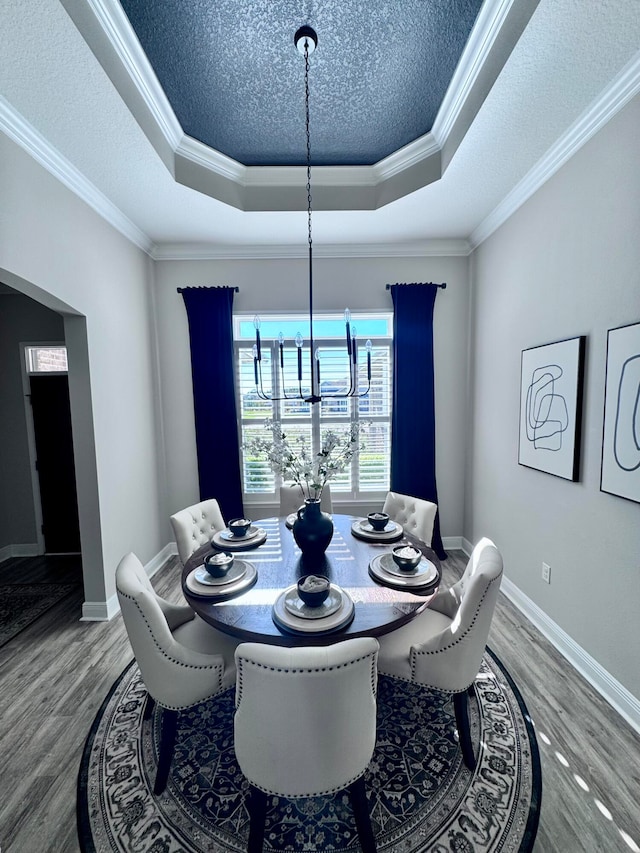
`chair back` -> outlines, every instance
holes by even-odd
[[[422,646],[413,646],[410,651],[412,679],[429,686],[452,692],[461,692],[471,685],[478,672],[486,646],[500,586],[503,570],[503,561],[500,553],[491,540],[483,538],[474,548],[463,577],[444,595],[457,601],[457,608],[452,606],[452,620],[450,626]]]
[[[156,594],[139,560],[133,553],[128,553],[120,562],[116,570],[116,587],[121,610],[130,643],[147,691],[163,707],[174,709],[186,708],[214,693],[221,688],[225,662],[221,655],[205,654],[188,649],[174,638],[162,606],[164,602]]]
[[[180,558],[184,564],[191,555],[203,545],[208,543],[216,531],[225,529],[226,525],[217,500],[209,499],[181,510],[170,517]]]
[[[383,508],[383,512],[387,513],[393,520],[402,525],[405,531],[415,536],[430,547],[432,542],[433,529],[438,506],[432,502],[390,491],[387,494]]]
[[[235,727],[235,751],[240,768],[251,784],[268,793],[294,798],[320,795],[345,788],[362,775],[371,760],[376,738],[376,687],[378,642],[373,638],[358,638],[328,646],[289,648],[251,643],[241,644],[236,651],[237,674]]]
[[[300,486],[296,484],[291,486],[284,486],[280,487],[280,505],[279,512],[280,516],[287,516],[297,511],[304,503],[304,495]],[[323,488],[320,506],[323,512],[333,513],[330,487],[328,483]]]

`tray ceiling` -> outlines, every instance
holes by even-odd
[[[397,0],[364,4],[334,0],[319,0],[305,5],[289,0],[243,3],[232,0],[192,0],[188,4],[179,0],[121,0],[122,6],[182,128],[187,135],[246,166],[285,166],[306,164],[304,92],[304,59],[297,51],[292,37],[300,25],[309,24],[316,29],[320,43],[310,59],[310,104],[313,165],[372,165],[430,132],[481,5],[481,0]]]
[[[635,1],[619,0],[598,3],[570,0],[484,0],[430,131],[372,165],[327,165],[313,168],[314,242],[318,252],[336,256],[444,253],[465,253],[494,230],[640,89],[640,18]],[[304,166],[248,166],[191,137],[181,126],[119,1],[111,0],[4,0],[0,17],[4,42],[0,61],[0,129],[131,240],[156,257],[304,257],[306,243],[306,207]],[[238,0],[237,7],[265,20],[266,0]],[[251,49],[263,55],[265,38],[249,30]],[[318,18],[318,62],[329,31]],[[344,2],[347,7],[371,8],[385,5]],[[298,56],[288,45],[285,50],[295,69]],[[305,8],[320,10],[322,4],[305,0]]]

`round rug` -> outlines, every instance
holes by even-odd
[[[469,706],[473,747],[482,744],[476,769],[472,774],[462,762],[450,699],[429,689],[380,676],[378,690],[377,745],[365,778],[374,832],[379,853],[476,853],[531,850],[537,829],[541,792],[540,763],[535,735],[520,693],[493,653],[486,653]],[[236,762],[233,746],[234,689],[228,691],[181,714],[168,786],[161,796],[153,796],[160,730],[160,711],[156,708],[151,720],[142,720],[146,694],[137,666],[133,662],[118,679],[97,715],[85,746],[78,782],[78,832],[84,853],[174,853],[183,852],[244,853],[248,837],[247,784]],[[360,848],[347,792],[331,796],[296,800],[271,797],[267,814],[264,847],[266,853],[321,853],[356,853]]]

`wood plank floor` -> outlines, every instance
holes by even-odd
[[[80,623],[82,599],[80,591],[47,611],[39,620],[0,649],[0,847],[3,853],[78,853],[75,812],[77,774],[85,738],[106,693],[132,656],[120,616],[109,623]],[[528,707],[538,735],[543,775],[542,811],[534,853],[627,853],[640,850],[640,738],[563,659],[535,628],[501,594],[489,642],[516,681]],[[179,564],[173,557],[153,579],[159,594],[174,601],[180,601]],[[460,552],[452,552],[445,564],[444,583],[452,583],[462,572],[467,558]],[[8,560],[0,566],[2,576],[27,567]],[[51,574],[40,566],[41,582],[51,582]],[[59,564],[51,569],[64,574]]]

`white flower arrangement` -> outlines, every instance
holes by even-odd
[[[291,440],[287,436],[279,421],[267,420],[264,427],[272,433],[270,438],[256,437],[243,446],[245,451],[257,456],[264,455],[274,473],[280,475],[285,482],[293,482],[300,487],[305,499],[319,500],[326,482],[346,469],[356,452],[364,447],[364,443],[360,443],[360,426],[353,423],[343,436],[331,430],[325,433],[321,450],[315,456],[309,453],[305,446],[305,437],[300,435]]]

